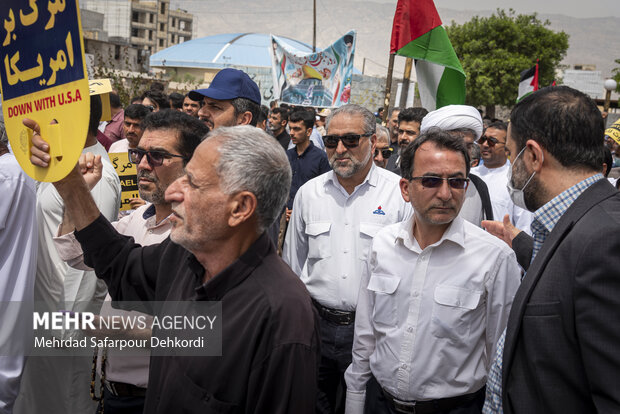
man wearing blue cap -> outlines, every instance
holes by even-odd
[[[260,110],[261,96],[257,84],[243,71],[230,68],[226,68],[218,72],[207,89],[192,90],[188,95],[192,100],[199,101],[204,100],[204,103],[198,113],[199,118],[212,130],[222,126],[250,125],[256,126]]]

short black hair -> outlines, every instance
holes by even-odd
[[[258,117],[257,123],[260,123],[265,121],[266,120],[267,120],[269,112],[269,108],[267,106],[263,105],[261,105],[260,110]]]
[[[131,104],[125,108],[124,113],[124,117],[138,120],[142,121],[145,117],[151,113],[151,112],[147,107],[141,104]]]
[[[315,115],[311,112],[305,109],[299,109],[292,112],[290,116],[289,122],[297,122],[302,121],[307,129],[313,128],[315,121]]]
[[[192,96],[195,96],[189,92],[184,95],[184,98],[188,98],[194,102],[200,103],[198,104],[201,106],[202,106],[204,101],[202,98],[197,101],[192,99]]]
[[[245,98],[235,98],[230,101],[234,109],[235,113],[235,118],[242,114],[249,111],[252,116],[250,123],[251,126],[257,126],[260,109],[260,105],[249,99]]]
[[[149,99],[157,104],[159,109],[165,109],[170,108],[170,104],[167,96],[163,92],[155,90],[150,90],[145,92],[144,97]]]
[[[121,106],[121,104],[119,96],[115,92],[111,92],[109,95],[109,99],[111,108],[120,108]]]
[[[178,109],[182,109],[183,105],[184,98],[186,98],[182,94],[175,92],[174,92],[169,95],[169,100],[172,108]]]
[[[506,132],[507,130],[508,125],[507,123],[500,120],[497,120],[490,123],[489,124],[485,129],[492,128],[504,131]]]
[[[130,102],[131,104],[135,103],[139,103],[141,104],[143,100],[143,96],[135,96],[131,98]]]
[[[463,141],[460,137],[452,135],[436,127],[432,127],[421,135],[414,141],[407,145],[402,151],[400,161],[401,176],[407,180],[411,180],[414,166],[414,159],[416,151],[426,142],[430,142],[440,149],[445,149],[456,152],[461,153],[464,158],[466,169],[466,177],[469,177],[470,165],[470,159],[467,148]]]
[[[273,108],[272,111],[273,114],[279,114],[282,121],[283,120],[288,121],[289,117],[289,113],[287,108],[285,107],[282,107],[278,108]]]
[[[99,124],[101,120],[102,114],[102,103],[100,95],[92,95],[90,98],[90,111],[89,122],[88,133],[93,136],[97,136]]]
[[[593,100],[583,93],[567,86],[552,86],[543,88],[529,95],[519,102],[512,110],[510,124],[511,138],[515,141],[517,154],[524,148],[527,140],[534,140],[545,149],[566,168],[600,171],[603,161],[604,129],[604,122],[600,112]]]
[[[409,107],[411,108],[406,108],[400,111],[398,115],[398,122],[417,122],[421,124],[424,117],[428,114],[428,110],[424,108],[420,107]]]
[[[178,131],[176,147],[180,154],[186,158],[185,163],[191,158],[195,149],[206,136],[210,129],[201,121],[194,117],[182,112],[170,109],[166,109],[151,113],[142,121],[142,126],[144,130],[153,130],[166,129]]]

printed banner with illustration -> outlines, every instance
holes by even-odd
[[[120,211],[127,211],[132,209],[131,203],[131,199],[135,198],[139,198],[139,191],[137,181],[137,171],[136,166],[129,161],[129,157],[127,152],[121,153],[110,153],[108,154],[117,174],[119,177],[121,185],[121,200]]]
[[[356,39],[356,32],[352,30],[324,50],[313,53],[302,52],[279,40],[277,36],[271,36],[272,46],[271,50],[272,62],[274,98],[288,104],[319,107],[337,107],[349,102],[351,94],[351,85]]]
[[[0,8],[0,87],[5,125],[13,152],[24,171],[36,180],[50,182],[62,179],[75,165],[84,146],[88,127],[90,108],[89,90],[84,57],[83,41],[78,4],[76,0],[1,0]],[[21,121],[25,118],[33,119],[40,125],[41,135],[50,145],[51,162],[48,168],[35,167],[30,162],[31,130],[25,127]]]

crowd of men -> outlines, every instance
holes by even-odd
[[[542,88],[513,107],[509,122],[483,119],[479,110],[467,105],[450,105],[430,112],[423,108],[394,108],[382,126],[378,115],[357,104],[328,109],[261,104],[259,87],[242,71],[228,68],[218,72],[208,88],[167,95],[158,83],[123,109],[117,95],[111,94],[112,120],[101,124],[101,99],[92,96],[88,135],[80,161],[67,177],[55,183],[35,183],[20,170],[3,133],[0,159],[0,301],[21,303],[26,316],[34,299],[51,311],[94,312],[103,317],[128,312],[105,305],[127,301],[222,301],[222,356],[151,356],[148,348],[128,358],[113,348],[97,349],[93,359],[59,348],[60,357],[7,356],[7,350],[27,348],[31,340],[28,318],[4,320],[0,340],[0,413],[390,413],[587,413],[620,411],[620,332],[615,325],[620,315],[620,197],[615,179],[605,179],[614,165],[618,144],[605,135],[604,120],[594,102],[582,93],[565,86]],[[127,152],[136,169],[140,197],[131,200],[130,214],[119,214],[120,182],[106,153]],[[32,130],[31,163],[47,169],[50,148],[35,121],[25,118],[24,125]],[[62,332],[68,336],[106,337],[111,332],[99,329]],[[124,336],[150,338],[151,330],[126,329]]]

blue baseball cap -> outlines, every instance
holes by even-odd
[[[245,98],[250,100],[259,105],[261,104],[261,97],[259,89],[256,83],[243,71],[231,68],[225,68],[218,72],[208,88],[190,91],[188,95],[190,99],[197,101],[201,101],[203,97],[207,97],[218,100],[229,100],[237,98]]]

